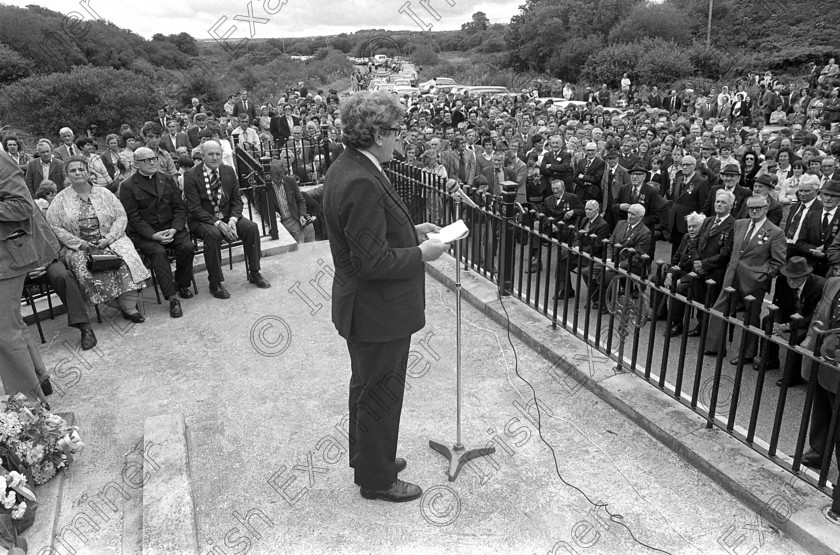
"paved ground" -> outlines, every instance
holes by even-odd
[[[549,377],[549,363],[515,340],[511,349],[504,330],[463,304],[464,440],[468,446],[483,446],[495,440],[497,455],[473,462],[454,483],[446,480],[444,459],[428,448],[428,439],[454,440],[455,325],[453,293],[427,278],[427,327],[414,337],[399,451],[410,463],[403,477],[425,487],[423,500],[398,506],[360,498],[346,459],[345,415],[349,357],[329,318],[330,262],[327,244],[314,244],[264,261],[264,273],[274,286],[264,291],[245,284],[243,264],[225,273],[232,298],[225,302],[208,296],[205,273],[198,276],[200,295],[183,303],[185,315],[181,320],[170,320],[164,306],[146,303],[147,323],[132,325],[118,318],[95,327],[100,340],[98,351],[70,354],[79,337],[61,318],[44,325],[49,341],[43,355],[64,395],[51,400],[56,410],[74,410],[88,448],[67,475],[58,527],[65,527],[64,542],[78,553],[138,553],[140,494],[131,451],[142,436],[145,417],[178,410],[186,414],[192,479],[202,553],[407,553],[448,551],[466,553],[560,553],[564,542],[579,553],[646,553],[621,524],[626,524],[640,541],[672,553],[747,553],[754,547],[762,553],[802,553],[801,547],[774,531],[754,513],[583,388],[571,396]],[[532,390],[515,375],[517,371],[532,382],[543,409],[540,429],[557,458],[538,436]],[[615,521],[562,480],[581,488],[592,501],[606,503]],[[27,536],[37,538],[50,523],[40,520]],[[96,495],[108,487],[110,506]]]

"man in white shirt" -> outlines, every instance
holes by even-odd
[[[261,143],[258,134],[254,129],[250,127],[250,117],[245,113],[241,113],[238,118],[239,126],[232,131],[231,135],[234,139],[234,143],[258,153],[261,152]]]

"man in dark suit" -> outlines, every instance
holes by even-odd
[[[693,298],[699,302],[705,303],[707,295],[714,301],[718,298],[732,251],[733,235],[735,220],[731,213],[735,197],[731,191],[724,189],[716,189],[714,205],[714,216],[707,218],[701,226],[697,248],[698,254],[697,258],[693,263],[693,271],[702,277],[693,281]],[[698,316],[698,326],[689,332],[689,336],[699,336],[704,314]],[[706,280],[713,280],[715,285],[707,285]]]
[[[603,200],[602,195],[601,185],[605,169],[605,163],[601,157],[597,156],[597,152],[598,146],[593,141],[585,145],[585,156],[576,161],[573,165],[574,171],[573,170],[575,187],[574,192],[582,202],[589,200],[596,200],[601,204]],[[606,207],[602,205],[601,209],[606,211]]]
[[[840,211],[837,206],[840,202],[840,181],[830,181],[820,189],[820,195],[822,199],[822,209],[808,212],[793,250],[796,254],[805,258],[813,268],[813,274],[826,278],[830,267],[830,263],[827,255],[829,247],[833,244],[840,228]]]
[[[610,260],[617,258],[616,262],[620,268],[640,276],[647,276],[647,269],[641,257],[648,252],[652,238],[650,230],[642,223],[645,213],[644,207],[636,203],[629,208],[627,220],[618,222],[610,237],[607,256]],[[588,284],[590,305],[594,307],[597,303],[599,292],[598,283],[606,290],[616,275],[614,271],[608,270],[604,271],[596,265],[594,274],[590,279],[588,267],[582,270],[582,275]],[[601,281],[601,274],[605,274]],[[605,311],[605,306],[600,308]]]
[[[257,121],[257,115],[256,108],[253,102],[248,99],[248,93],[246,89],[242,89],[240,92],[240,96],[234,105],[234,116],[244,113],[249,116],[249,123],[252,125],[256,125]]]
[[[247,266],[249,270],[248,281],[260,288],[268,288],[271,284],[260,274],[260,239],[258,226],[241,215],[243,206],[237,178],[233,168],[222,164],[221,144],[211,140],[201,144],[203,164],[198,164],[184,174],[184,192],[190,216],[190,229],[204,241],[204,257],[207,268],[211,294],[216,298],[227,299],[230,295],[223,285],[224,278],[221,266],[221,243],[223,239],[232,242],[241,238]]]
[[[680,112],[682,109],[682,101],[681,96],[677,94],[676,90],[671,90],[669,97],[665,99],[664,103],[662,107],[670,113],[676,112]]]
[[[801,178],[797,194],[798,201],[791,205],[783,227],[788,245],[788,257],[793,256],[795,245],[801,234],[805,222],[811,214],[820,214],[823,206],[822,201],[818,198],[817,193],[819,186],[819,181],[814,175],[806,175]],[[829,254],[830,249],[825,252],[831,258]]]
[[[577,226],[577,230],[573,236],[566,235],[560,240],[568,243],[571,248],[577,248],[596,257],[600,257],[603,249],[602,240],[608,238],[610,234],[609,226],[605,219],[600,215],[599,205],[597,201],[589,200],[583,210],[584,216]],[[573,270],[576,266],[578,259],[576,255],[565,249],[559,256],[556,272],[558,287],[555,297],[561,299],[571,299],[576,295],[571,283],[565,285],[565,277],[567,273],[567,267],[570,263]],[[562,212],[563,206],[555,213],[555,218],[561,218],[570,211]],[[583,266],[588,268],[588,260],[583,258]],[[546,209],[550,199],[554,198],[554,194],[546,199]],[[561,199],[574,195],[565,192]],[[573,203],[569,202],[570,208]]]
[[[187,132],[189,147],[191,149],[195,148],[201,144],[201,134],[207,127],[207,117],[205,113],[199,112],[194,117],[195,126],[189,128]]]
[[[34,196],[43,180],[48,179],[56,184],[57,191],[61,191],[64,187],[64,183],[65,175],[63,165],[61,162],[53,157],[51,144],[46,140],[42,140],[38,142],[36,149],[38,157],[29,162],[27,170],[25,173],[25,181],[30,193]]]
[[[619,152],[613,149],[609,149],[605,155],[606,167],[603,174],[600,188],[602,196],[600,202],[605,214],[605,218],[611,226],[615,226],[616,221],[615,216],[616,212],[615,203],[619,192],[622,188],[631,184],[630,175],[626,168],[619,165]]]
[[[712,309],[729,316],[728,309],[730,305],[734,311],[740,301],[750,295],[754,297],[747,323],[758,328],[762,301],[772,282],[785,262],[786,248],[784,232],[767,219],[768,199],[759,195],[752,195],[745,204],[751,219],[740,220],[736,222],[733,233],[732,254],[722,284],[722,290],[732,286],[735,290],[733,302],[728,306],[727,294],[723,290]],[[706,355],[716,355],[723,342],[726,327],[723,321],[717,318],[713,318],[708,330]],[[757,337],[752,333],[746,331],[745,363],[753,359],[757,352]],[[738,356],[729,361],[736,366],[739,361]]]
[[[347,341],[352,371],[349,390],[349,458],[361,495],[367,499],[382,499],[393,502],[409,501],[422,496],[421,487],[398,479],[397,474],[406,467],[406,460],[396,457],[399,428],[411,335],[424,327],[424,262],[437,259],[448,247],[438,241],[427,239],[426,234],[439,228],[428,223],[415,226],[405,205],[380,165],[391,160],[404,110],[392,94],[359,92],[342,101],[345,151],[328,169],[324,187],[324,211],[335,270],[332,293],[332,319],[340,336]]]
[[[819,365],[816,370],[810,362],[802,367],[802,376],[806,379],[811,379],[811,373],[816,372],[817,385],[815,389],[810,422],[809,441],[810,449],[803,454],[802,461],[804,465],[816,468],[821,466],[827,443],[830,424],[836,397],[840,391],[840,372],[828,365]],[[801,346],[808,350],[815,350],[817,342],[817,323],[822,322],[821,329],[837,329],[840,325],[840,278],[829,278],[826,283],[805,340]],[[832,503],[827,515],[836,521],[840,520],[840,486],[836,482],[833,489]],[[840,425],[835,428],[835,459],[840,463]],[[815,351],[815,355],[832,356],[824,346],[819,350]]]
[[[299,126],[295,126],[292,130],[292,136],[285,141],[285,148],[294,154],[297,160],[303,164],[310,173],[312,170],[312,163],[314,154],[314,150],[309,139],[303,137],[303,129]]]
[[[650,107],[658,109],[662,107],[663,102],[663,98],[657,86],[653,86],[651,92],[649,96],[648,101]]]
[[[702,177],[706,179],[711,188],[719,184],[721,164],[720,160],[715,156],[717,149],[711,140],[704,142],[701,148],[701,158],[697,164],[697,171]]]
[[[659,204],[655,201],[659,194],[654,187],[646,182],[648,172],[642,164],[638,162],[629,171],[630,183],[622,185],[616,196],[612,207],[613,215],[613,221],[617,222],[627,219],[627,214],[631,205],[640,203],[645,209],[644,223],[651,231],[659,220]]]
[[[783,215],[783,210],[781,204],[769,194],[776,189],[776,182],[775,177],[768,174],[762,174],[756,178],[753,188],[754,194],[765,197],[768,202],[767,219],[778,227],[782,225],[781,222]],[[745,203],[740,214],[738,215],[738,219],[744,219],[748,217],[748,211]]]
[[[825,286],[825,279],[812,273],[812,268],[804,257],[792,256],[780,271],[780,275],[784,276],[788,285],[787,293],[780,294],[778,287],[772,303],[779,308],[774,314],[773,323],[783,326],[782,331],[790,333],[788,340],[791,345],[799,345],[804,341],[813,315],[816,310]],[[780,369],[779,347],[776,343],[767,343],[767,370]],[[789,387],[805,384],[798,371],[794,371],[788,384]],[[790,350],[787,356],[794,356],[793,368],[797,370],[802,368],[802,357]],[[798,328],[790,328],[791,318],[794,314],[798,314],[803,317]],[[754,368],[759,369],[761,359],[757,358],[754,363]],[[769,315],[764,318],[765,330],[768,323]],[[781,386],[783,380],[779,379],[776,386]]]
[[[156,170],[157,156],[150,148],[140,147],[134,151],[135,172],[121,184],[119,194],[120,201],[125,209],[128,221],[126,233],[140,253],[148,258],[164,296],[170,303],[170,317],[177,318],[183,315],[176,293],[185,299],[194,296],[190,290],[193,274],[194,246],[186,227],[187,211],[181,192],[172,176]],[[175,253],[176,270],[173,276],[168,256],[167,248]]]
[[[299,243],[311,242],[315,240],[313,223],[307,212],[306,203],[295,178],[290,175],[286,175],[286,166],[280,159],[273,159],[270,164],[270,168],[273,187],[268,193],[276,195],[276,212],[280,217],[281,223],[294,239]]]
[[[681,173],[677,175],[671,188],[673,192],[669,198],[672,202],[672,207],[667,228],[670,234],[670,241],[672,245],[672,256],[675,254],[687,229],[685,217],[692,212],[702,212],[706,205],[710,193],[708,182],[696,170],[696,159],[692,156],[684,156],[681,160]]]
[[[283,142],[291,137],[293,128],[300,125],[300,119],[292,115],[293,110],[291,104],[286,104],[283,109],[283,114],[279,114],[272,118],[270,122],[270,131],[273,137],[277,141]]]
[[[706,217],[702,214],[693,212],[686,217],[687,232],[683,237],[681,244],[672,258],[668,267],[665,272],[663,281],[660,285],[668,289],[676,282],[673,290],[677,295],[687,296],[693,285],[693,279],[689,274],[694,271],[694,262],[698,261],[699,255],[699,243],[700,231]],[[676,298],[671,298],[672,307],[671,314],[671,329],[666,331],[666,336],[675,337],[680,336],[683,331],[683,323],[686,307],[685,303]]]
[[[728,164],[720,171],[720,176],[723,183],[711,187],[709,198],[707,202],[707,206],[703,211],[706,215],[711,215],[715,212],[712,205],[717,197],[717,192],[721,190],[726,190],[733,194],[734,199],[734,204],[731,208],[731,214],[739,214],[747,197],[752,196],[752,192],[748,189],[739,185],[741,172],[739,166],[732,164]]]
[[[185,147],[189,148],[189,139],[186,133],[181,132],[179,123],[174,119],[167,122],[166,132],[161,137],[160,146],[168,152],[174,157],[178,147]]]
[[[551,181],[556,178],[561,180],[569,187],[574,188],[575,184],[572,180],[573,173],[572,162],[572,154],[564,148],[564,143],[563,138],[559,135],[555,135],[549,138],[549,151],[544,154],[542,160],[540,167],[541,192],[545,193],[551,189]]]

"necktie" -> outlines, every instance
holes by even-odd
[[[76,152],[74,145],[70,145],[68,149],[70,153],[70,155],[74,157],[75,156],[77,155]]]
[[[754,223],[750,222],[742,244],[741,254],[743,253],[746,247],[750,241],[752,237],[755,226]]]
[[[632,229],[632,225],[628,225],[623,239],[622,238],[622,242],[626,241],[629,237],[631,233]]]
[[[585,166],[584,173],[586,173],[589,169],[592,162],[592,159],[587,159],[586,165]]]
[[[466,182],[465,154],[461,152],[459,163],[458,173],[458,177],[461,182]]]
[[[822,220],[821,231],[821,236],[824,241],[830,222],[829,212],[824,212]]]
[[[632,199],[634,203],[638,202],[639,198],[639,187],[634,187],[633,190],[632,195]]]
[[[788,239],[793,239],[794,236],[799,226],[799,222],[801,218],[804,204],[800,203],[795,212],[789,223],[788,227],[786,231],[786,235]]]
[[[210,189],[211,197],[211,201],[214,207],[214,212],[217,219],[222,219],[221,206],[220,208],[221,192],[220,182],[217,169],[213,169],[211,172]]]
[[[713,224],[711,228],[712,232],[720,223],[720,218],[716,217]]]

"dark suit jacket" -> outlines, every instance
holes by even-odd
[[[748,189],[736,184],[732,191],[735,197],[735,202],[729,213],[733,215],[740,214],[745,202],[748,197],[752,195],[752,192]],[[705,207],[703,211],[708,217],[714,217],[714,204],[716,197],[718,191],[725,188],[725,185],[722,184],[712,187]]]
[[[711,229],[714,224],[715,216],[707,218],[701,227],[698,245],[698,257],[705,273],[703,275],[704,280],[711,279],[719,286],[721,285],[732,253],[733,235],[735,224],[735,219],[731,214],[713,230]]]
[[[794,339],[795,344],[799,344],[806,334],[823,293],[826,281],[823,277],[811,273],[804,285],[801,297],[797,296],[797,292],[785,287],[783,295],[778,287],[774,296],[773,304],[779,307],[775,318],[775,322],[790,322],[792,314],[798,314],[803,317],[802,326]]]
[[[699,246],[696,241],[692,246],[692,239],[689,234],[685,234],[682,238],[681,242],[672,258],[668,269],[666,273],[672,273],[676,279],[686,275],[693,271],[693,262],[699,259]],[[673,266],[680,269],[674,272],[672,270]]]
[[[540,167],[542,190],[543,194],[548,193],[551,189],[550,182],[552,178],[557,178],[562,179],[567,189],[571,191],[575,186],[572,180],[573,173],[572,162],[572,156],[569,151],[561,150],[556,157],[553,151],[549,151],[544,154]]]
[[[31,193],[34,196],[41,182],[44,178],[40,159],[37,158],[29,162],[27,170],[25,173],[25,182]],[[55,183],[59,192],[64,188],[65,173],[61,162],[54,158],[50,162],[49,174],[47,178]]]
[[[195,126],[188,129],[187,132],[188,141],[190,149],[194,148],[200,145],[201,143],[199,134],[202,130],[197,127],[199,126]]]
[[[584,202],[588,200],[597,200],[600,204],[602,201],[601,185],[606,165],[603,159],[596,155],[591,164],[588,170],[585,170],[587,162],[585,157],[578,160],[573,166],[573,180],[576,186],[574,193]],[[600,206],[602,211],[606,209],[604,206]]]
[[[186,133],[180,132],[176,133],[175,144],[173,144],[170,134],[167,132],[161,136],[160,146],[174,156],[175,152],[178,147],[190,147],[188,135]]]
[[[814,269],[814,274],[823,277],[827,275],[830,265],[827,257],[815,257],[810,250],[822,247],[824,254],[832,244],[840,229],[840,209],[835,210],[834,218],[830,222],[827,229],[822,230],[822,220],[823,212],[821,208],[817,211],[811,210],[807,212],[797,241],[794,246],[794,251],[797,255],[805,257]]]
[[[414,224],[404,203],[385,176],[364,154],[348,146],[344,152],[331,166],[327,173],[324,188],[324,212],[335,269],[332,293],[332,320],[340,335],[345,339],[368,342],[385,342],[407,337],[425,326],[424,267]]]
[[[835,298],[840,290],[840,278],[831,278],[826,281],[821,298],[815,311],[806,339],[802,344],[802,347],[811,350],[815,349],[817,335],[813,325],[817,322],[823,322],[825,327],[830,326]],[[825,365],[820,365],[817,377],[820,385],[831,392],[836,393],[840,390],[840,372]],[[807,380],[810,376],[811,364],[803,364],[802,375]]]
[[[576,195],[566,192],[558,199],[553,193],[544,199],[542,211],[547,217],[554,217],[555,223],[578,227],[581,218],[585,217],[585,213],[584,206]],[[573,211],[573,215],[567,219],[564,217],[569,210]],[[569,237],[561,237],[561,241],[568,242]]]
[[[286,196],[291,215],[296,221],[301,216],[307,214],[306,203],[295,178],[291,176],[284,176],[282,179],[282,191]],[[281,216],[280,205],[275,200],[276,213]],[[277,192],[272,187],[269,194],[274,194]]]
[[[214,225],[216,220],[212,203],[210,198],[207,194],[203,163],[199,163],[184,173],[184,193],[191,223],[192,222]],[[237,177],[232,167],[221,165],[218,169],[223,193],[220,204],[222,219],[226,224],[231,217],[241,218],[243,206]]]
[[[254,103],[250,98],[248,101],[248,107],[247,111],[244,107],[242,99],[236,101],[234,105],[234,109],[233,118],[238,118],[239,114],[244,112],[248,115],[252,124],[256,122],[257,118],[256,108]]]
[[[128,221],[126,234],[134,240],[137,236],[151,241],[154,233],[167,229],[184,230],[187,216],[186,206],[182,198],[182,194],[173,177],[157,170],[151,182],[143,178],[139,172],[135,172],[120,185],[119,198],[126,212]]]
[[[791,233],[791,237],[797,230],[789,228],[793,225],[793,219],[797,212],[802,202],[797,201],[791,205],[787,217],[785,221],[784,226],[780,226],[786,234]],[[823,205],[819,198],[816,198],[811,204],[807,211],[800,217],[799,221],[804,226],[804,222],[803,218],[807,218],[808,215],[815,212],[819,214],[822,210]]]
[[[643,184],[640,189],[638,201],[645,209],[645,215],[642,222],[652,231],[659,221],[661,201],[658,193],[650,184]],[[612,207],[614,221],[616,222],[627,219],[627,211],[620,211],[620,204],[624,203],[633,204],[632,193],[633,188],[632,183],[621,187]]]
[[[662,107],[670,112],[678,111],[676,112],[682,111],[682,100],[680,96],[674,95],[675,96],[670,96],[664,99]]]
[[[625,236],[629,223],[627,220],[618,222],[610,238],[609,253],[611,258],[616,250],[623,251],[630,248],[636,249],[630,258],[625,258],[626,255],[619,254],[619,266],[637,275],[647,275],[647,270],[643,265],[641,257],[648,253],[652,236],[650,230],[641,222],[635,226],[628,237]]]
[[[685,217],[693,212],[702,213],[707,204],[710,191],[707,180],[700,176],[699,172],[695,172],[690,181],[686,183],[682,174],[678,174],[673,184],[671,201],[672,207],[668,230],[670,232],[687,233],[687,226]]]
[[[620,165],[616,166],[614,174],[610,184],[611,174],[611,170],[607,164],[603,173],[601,185],[602,196],[599,200],[602,212],[608,211],[612,205],[622,187],[631,185],[629,171]]]
[[[581,234],[585,237],[575,242],[575,245],[580,246],[581,250],[589,253],[596,257],[601,257],[603,252],[603,239],[610,237],[611,231],[608,223],[602,216],[598,215],[590,223],[588,219],[581,220],[580,225]],[[593,239],[591,235],[597,236]]]
[[[703,164],[702,159],[698,159],[696,170],[699,174],[707,180],[710,187],[713,187],[719,184],[720,180],[721,163],[719,159],[713,156],[709,158],[705,166]]]
[[[282,141],[291,137],[292,130],[289,126],[285,114],[281,114],[270,119],[270,131],[275,140]],[[299,118],[292,116],[293,126],[301,124]]]

